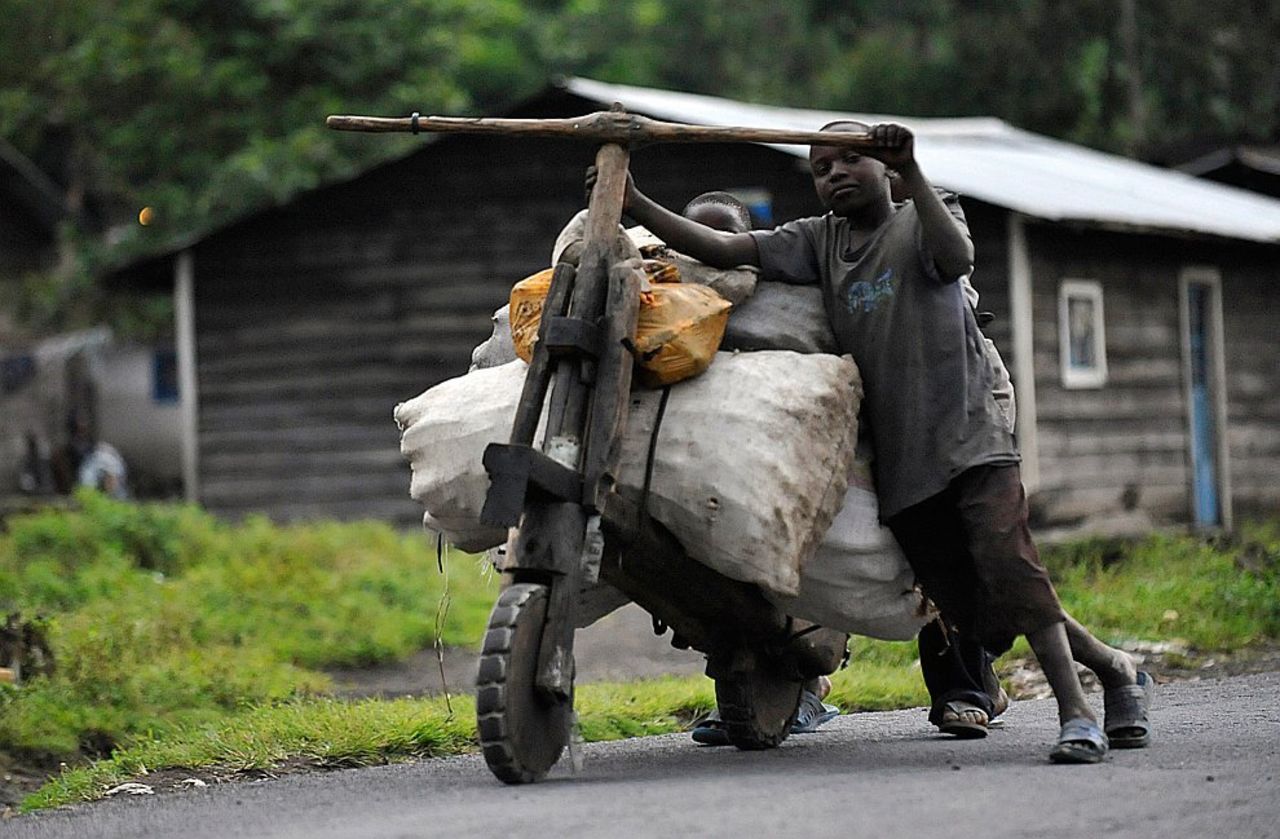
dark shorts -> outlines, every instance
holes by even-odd
[[[1011,646],[1015,638],[1065,620],[1065,615],[1029,532],[1026,498],[1017,465],[972,467],[955,478],[944,491],[889,518],[888,523],[924,591],[939,607],[946,622],[966,633],[974,633],[991,653],[1000,654]]]

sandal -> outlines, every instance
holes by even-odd
[[[959,700],[952,700],[943,704],[938,727],[942,733],[949,734],[961,739],[979,739],[988,736],[989,718],[984,709],[971,703]],[[968,718],[964,715],[976,712],[980,716],[980,720]]]
[[[1059,738],[1049,755],[1051,762],[1066,764],[1092,764],[1101,762],[1109,749],[1108,738],[1094,721],[1084,718],[1076,718],[1070,720],[1062,726]]]
[[[1105,732],[1114,748],[1143,748],[1150,743],[1150,729],[1148,714],[1154,692],[1154,681],[1150,674],[1139,670],[1135,684],[1104,690]]]

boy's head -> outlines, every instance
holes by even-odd
[[[838,215],[849,216],[889,199],[889,181],[885,165],[879,160],[861,153],[856,149],[814,144],[810,149],[810,166],[815,188],[822,203]],[[821,132],[867,132],[869,126],[849,119],[829,123],[821,128]]]
[[[738,233],[750,231],[752,226],[749,210],[743,202],[726,192],[707,192],[696,197],[689,202],[682,213],[685,217],[711,228],[728,232]]]

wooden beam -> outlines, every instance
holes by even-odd
[[[1022,457],[1021,476],[1028,495],[1034,492],[1040,487],[1040,475],[1036,402],[1032,291],[1033,280],[1025,231],[1025,220],[1021,215],[1012,212],[1007,216],[1009,297],[1014,365],[1012,376],[1014,382],[1017,407],[1017,438]]]
[[[199,501],[198,458],[198,391],[196,359],[196,336],[194,302],[194,260],[191,250],[184,250],[178,256],[175,264],[174,293],[176,354],[181,422],[182,478],[185,501],[194,502]]]
[[[867,148],[874,146],[869,134],[862,132],[828,132],[725,126],[692,125],[659,121],[621,111],[600,111],[579,117],[555,119],[470,118],[423,116],[394,118],[346,115],[328,116],[326,126],[336,130],[378,133],[411,132],[487,134],[550,138],[566,138],[630,146],[643,143],[745,142]]]

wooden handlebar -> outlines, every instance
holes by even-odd
[[[423,116],[397,118],[341,115],[328,116],[325,124],[334,130],[380,133],[411,132],[489,134],[581,139],[599,143],[615,143],[626,146],[642,143],[746,142],[864,148],[874,145],[868,133],[847,131],[829,132],[699,125],[664,122],[620,111],[601,111],[579,117],[550,119],[474,118]]]

